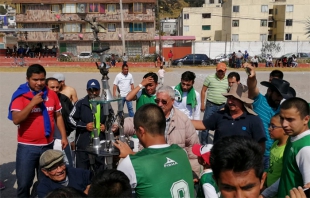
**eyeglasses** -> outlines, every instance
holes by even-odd
[[[92,92],[96,92],[100,90],[99,89],[93,88],[89,88],[88,91],[94,93]]]
[[[165,104],[166,106],[167,102],[166,100],[154,99],[155,103],[158,104],[161,102],[164,106]]]
[[[61,168],[65,166],[65,162],[60,162],[54,165],[50,168],[47,168],[46,170],[51,173],[55,173],[58,168],[58,167],[62,167]]]
[[[278,126],[271,124],[270,125],[269,123],[268,128],[273,130],[277,128],[284,128],[282,126]]]

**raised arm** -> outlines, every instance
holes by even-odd
[[[136,96],[138,92],[139,92],[141,88],[140,86],[137,86],[129,92],[126,97],[126,100],[129,101],[136,100]],[[143,79],[141,83],[140,84],[144,87],[149,84],[155,81],[153,79],[150,75],[149,77]]]
[[[249,73],[248,74],[247,82],[248,90],[248,96],[251,100],[252,99],[256,98],[259,94],[259,90],[257,86],[256,72],[255,71],[254,67],[253,67],[248,63],[246,63],[242,66],[247,70],[248,70]]]
[[[208,88],[207,86],[203,85],[202,89],[201,90],[201,95],[200,93],[201,97],[201,106],[200,110],[203,112],[205,109],[205,95]]]

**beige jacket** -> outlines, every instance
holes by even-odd
[[[197,156],[192,153],[192,146],[195,144],[199,144],[199,139],[194,127],[191,122],[191,121],[184,113],[177,109],[173,107],[174,111],[173,117],[171,119],[168,132],[167,133],[167,143],[170,144],[177,144],[186,151],[193,171],[199,176],[200,174],[200,166],[197,160]],[[133,122],[133,118],[125,118],[124,125],[124,131],[125,135],[131,135],[135,134],[135,132]]]

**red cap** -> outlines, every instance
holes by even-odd
[[[208,144],[204,145],[195,144],[194,146],[193,144],[192,150],[193,154],[195,154],[197,156],[202,157],[207,164],[210,165],[210,152],[213,146],[212,144]]]

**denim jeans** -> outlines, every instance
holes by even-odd
[[[33,183],[33,182],[35,175],[35,170],[37,173],[37,177],[39,181],[44,175],[41,171],[39,165],[39,161],[41,154],[47,150],[52,149],[53,149],[53,143],[45,146],[36,146],[30,145],[18,144],[17,148],[16,157],[16,165],[17,189],[17,196],[20,198],[30,197],[30,189]]]
[[[128,109],[129,118],[130,117],[134,117],[134,112],[132,104],[132,101],[128,101],[127,102],[126,97],[122,97],[123,105],[124,106],[125,101]]]
[[[240,60],[242,59],[237,58],[236,63],[236,68],[241,68],[242,61]]]
[[[204,120],[208,119],[212,114],[218,111],[224,107],[225,105],[225,103],[224,103],[221,105],[217,105],[208,101],[206,101],[205,110],[204,114],[203,119]],[[200,132],[200,143],[204,145],[204,144],[208,144],[209,132],[209,130],[204,130]]]

